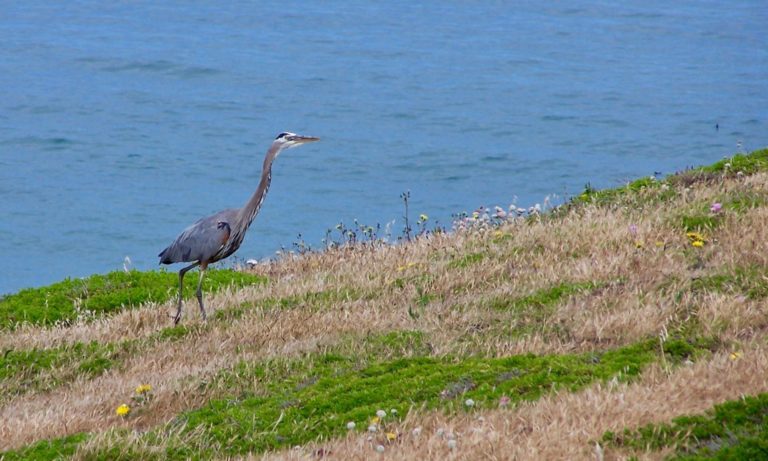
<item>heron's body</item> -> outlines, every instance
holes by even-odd
[[[242,242],[244,234],[239,234],[239,239],[231,238],[230,223],[235,223],[239,209],[227,209],[201,219],[185,229],[170,245],[159,254],[161,264],[167,264],[198,261],[203,268],[209,264],[228,257],[236,251]],[[229,226],[221,226],[220,223],[227,223]]]
[[[179,271],[179,298],[178,307],[174,320],[175,324],[180,320],[182,308],[182,290],[184,273],[200,265],[200,276],[196,293],[202,316],[206,317],[202,299],[201,286],[205,271],[208,265],[228,257],[238,250],[251,223],[260,209],[270,185],[272,163],[282,150],[300,145],[307,142],[317,141],[318,138],[297,135],[288,132],[279,134],[265,155],[260,182],[256,190],[244,207],[237,209],[227,209],[201,219],[185,229],[172,243],[159,254],[161,264],[169,264],[181,262],[193,262]]]

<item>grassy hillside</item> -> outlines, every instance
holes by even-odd
[[[246,272],[212,271],[206,290],[211,317],[202,323],[193,299],[188,300],[181,326],[171,326],[176,274],[157,272],[114,273],[27,290],[0,299],[0,459],[187,459],[191,458],[478,459],[517,457],[535,459],[738,459],[766,457],[768,445],[765,416],[768,412],[768,251],[768,149],[661,179],[644,178],[617,189],[595,190],[589,187],[567,204],[549,212],[512,217],[473,215],[464,218],[461,231],[431,235],[392,247],[376,241],[280,259]]]

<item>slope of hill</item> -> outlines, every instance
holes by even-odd
[[[190,458],[385,459],[581,459],[751,457],[766,453],[768,402],[768,250],[768,149],[661,179],[644,178],[617,189],[598,191],[588,188],[568,204],[543,214],[501,219],[469,216],[464,231],[432,235],[399,245],[363,244],[281,259],[244,273],[221,270],[211,278],[207,290],[211,319],[203,324],[191,299],[180,327],[170,326],[175,275],[162,273],[109,274],[25,291],[0,299],[0,385],[0,459],[186,459]]]

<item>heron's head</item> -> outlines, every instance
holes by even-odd
[[[274,139],[273,145],[278,146],[280,150],[292,148],[306,143],[318,141],[320,138],[309,136],[299,135],[294,133],[288,132],[282,132]]]

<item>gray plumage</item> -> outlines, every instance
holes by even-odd
[[[238,209],[229,209],[201,219],[185,229],[176,239],[176,240],[159,254],[161,264],[170,264],[178,262],[205,261],[212,261],[222,259],[229,255],[216,258],[217,254],[226,247],[230,237],[230,222],[235,222]],[[239,241],[235,248],[239,246]]]
[[[185,229],[173,242],[158,255],[162,264],[169,264],[181,262],[194,262],[179,271],[179,296],[177,312],[173,317],[176,325],[181,317],[183,280],[185,273],[195,267],[200,266],[200,274],[196,294],[203,319],[207,318],[202,299],[202,281],[208,265],[232,255],[239,249],[246,232],[262,205],[271,182],[271,170],[273,162],[282,151],[305,143],[319,140],[319,138],[285,132],[279,134],[266,153],[259,185],[244,207],[237,209],[227,209],[201,219]]]

